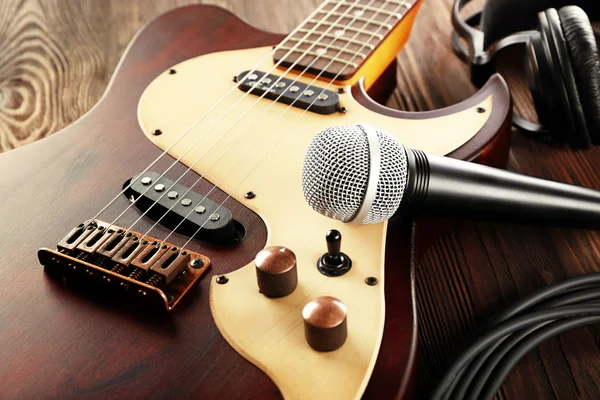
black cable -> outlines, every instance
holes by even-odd
[[[487,383],[482,391],[483,395],[476,398],[481,399],[493,399],[496,394],[514,367],[529,351],[548,339],[566,331],[576,328],[600,322],[600,316],[572,318],[565,321],[556,322],[539,332],[532,335],[513,349],[504,359],[492,376],[491,381]],[[600,310],[600,307],[596,307]]]
[[[552,299],[547,302],[542,304],[541,307],[548,308],[567,305],[578,304],[586,303],[587,302],[600,300],[600,287],[593,288],[585,288],[576,292],[572,292],[566,295],[561,296],[555,299]]]
[[[579,290],[584,287],[600,286],[600,273],[596,273],[592,274],[584,275],[569,279],[565,281],[540,290],[524,298],[494,318],[492,322],[492,326],[502,322],[547,300],[557,296],[563,295],[573,290]]]
[[[479,393],[487,380],[496,366],[502,359],[516,344],[535,331],[544,327],[552,321],[548,321],[537,325],[529,329],[514,333],[509,337],[502,340],[487,349],[474,360],[464,371],[463,376],[455,381],[459,391],[452,390],[454,397],[460,399],[465,397],[467,392],[472,393]],[[541,309],[548,309],[556,307],[577,304],[582,304],[600,299],[600,290],[597,288],[577,291],[573,291],[567,294],[537,306]],[[470,394],[467,398],[474,398]]]
[[[562,320],[570,318],[593,316],[600,316],[600,307],[585,305],[583,306],[567,306],[554,310],[549,310],[535,311],[525,316],[520,316],[513,319],[504,324],[496,326],[478,340],[464,353],[459,357],[442,379],[432,395],[432,399],[436,400],[441,399],[460,371],[467,366],[470,361],[494,342],[505,336],[522,329],[527,329],[540,323],[550,320]]]
[[[498,325],[514,316],[536,307],[540,304],[558,295],[567,295],[580,288],[578,286],[587,287],[591,287],[592,283],[595,279],[590,278],[590,274],[585,276],[574,278],[559,285],[544,289],[533,294],[516,303],[511,307],[495,318],[489,323],[487,329]],[[468,386],[481,366],[486,360],[500,345],[504,339],[500,339],[500,342],[493,345],[482,354],[477,357],[470,367],[470,372],[464,379],[464,385]],[[457,376],[448,389],[447,395],[442,400],[448,400],[456,385],[461,381],[463,374],[468,372],[465,368],[457,374]],[[459,391],[463,396],[467,388]]]
[[[466,395],[471,383],[480,369],[484,364],[489,356],[496,351],[496,350],[501,344],[505,342],[506,338],[502,338],[496,343],[487,348],[482,354],[478,354],[476,358],[465,368],[459,373],[447,390],[444,400],[450,399],[451,395],[457,398],[462,398]]]
[[[486,350],[487,354],[479,355],[480,359],[477,365],[469,365],[470,375],[465,377],[459,382],[455,382],[455,388],[447,390],[444,398],[459,399],[479,399],[479,393],[487,380],[492,373],[495,367],[510,350],[528,336],[554,321],[550,320],[535,325],[528,329],[517,331],[506,337],[501,339],[500,342],[495,344]]]
[[[462,399],[466,397],[476,398],[483,389],[488,387],[487,383],[508,354],[530,340],[548,331],[549,327],[573,318],[591,318],[600,315],[598,304],[600,297],[600,274],[596,273],[573,278],[538,291],[519,301],[495,317],[486,327],[487,332],[460,356],[441,380],[433,395],[433,399]]]
[[[524,299],[503,313],[502,314],[505,318],[498,317],[494,319],[494,324],[491,326],[497,326],[499,321],[507,319],[513,313],[520,312],[515,310],[520,308],[525,309],[528,307],[532,307],[542,301],[547,300],[546,296],[537,294],[534,296],[530,296]],[[476,360],[472,363],[473,367],[470,373],[466,378],[466,385],[467,387],[477,372],[479,368],[489,356],[506,338],[499,338],[500,342],[492,344],[490,348],[486,350],[484,354],[478,355]],[[467,364],[464,369],[459,365],[460,369],[451,383],[446,390],[446,394],[442,399],[448,399],[454,391],[456,385],[460,382],[462,376],[466,371]],[[562,291],[550,291],[553,293],[562,293]],[[460,391],[466,393],[466,389]],[[548,292],[546,289],[544,292]]]
[[[498,348],[498,350],[493,352],[485,362],[485,364],[478,372],[474,381],[473,385],[464,384],[460,387],[465,389],[463,390],[468,391],[467,395],[459,398],[474,399],[478,399],[480,393],[493,372],[498,363],[502,361],[503,357],[520,342],[530,335],[555,321],[547,321],[529,328],[515,333],[509,336],[507,340],[503,342],[503,345]]]
[[[458,376],[446,393],[445,398],[461,399],[463,398],[474,399],[478,398],[477,393],[479,393],[485,383],[489,378],[496,366],[509,351],[517,344],[531,334],[554,321],[548,321],[534,326],[529,329],[518,331],[505,338],[500,339],[497,343],[486,349],[484,353],[478,355],[476,359],[468,366],[462,377]]]
[[[476,366],[472,365],[468,367],[468,373],[457,385],[458,391],[455,398],[472,398],[474,392],[478,393],[484,385],[495,365],[501,360],[503,354],[525,337],[548,323],[547,321],[527,329],[516,332],[500,341],[496,346],[488,348],[481,356],[481,360]]]

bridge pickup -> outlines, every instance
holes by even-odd
[[[235,78],[240,84],[238,89],[260,96],[264,94],[266,98],[306,110],[325,115],[337,112],[340,108],[340,99],[338,93],[315,86],[296,81],[287,78],[258,71],[253,72],[246,80],[242,81],[250,71],[244,71]]]
[[[243,236],[245,231],[243,226],[233,219],[231,212],[227,208],[212,201],[205,196],[180,184],[174,182],[156,172],[149,171],[137,177],[131,186],[125,193],[128,198],[135,200],[135,205],[150,218],[156,221],[160,219],[161,224],[171,229],[177,228],[177,232],[184,235],[211,242],[224,244],[238,242]]]

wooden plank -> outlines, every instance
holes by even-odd
[[[174,0],[99,1],[95,0],[1,0],[0,8],[0,150],[5,151],[47,136],[74,121],[92,107],[101,96],[122,53],[135,33],[145,22],[171,8],[198,1]],[[595,233],[500,224],[464,222],[437,241],[427,253],[417,273],[419,308],[421,319],[421,364],[422,387],[426,387],[464,339],[493,312],[540,287],[569,276],[600,271],[599,236]],[[466,69],[451,52],[449,42],[449,16],[450,0],[426,0],[418,17],[413,36],[399,58],[398,87],[389,105],[406,110],[429,110],[452,104],[469,97],[475,91],[469,82]],[[528,356],[510,377],[501,394],[500,398],[596,398],[600,384],[600,328],[592,327],[577,330],[550,341]],[[563,147],[539,143],[515,132],[509,168],[520,172],[600,189],[600,151],[596,148],[586,152],[574,152]],[[210,2],[223,6],[260,28],[282,32],[289,31],[316,7],[318,0],[271,1],[265,0],[221,0]],[[533,112],[522,76],[515,79],[513,96],[520,113],[531,116]]]

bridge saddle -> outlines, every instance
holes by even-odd
[[[125,295],[146,304],[164,307],[168,312],[174,308],[211,265],[208,257],[133,231],[126,232],[126,230],[99,220],[93,220],[79,225],[71,230],[57,245],[57,251],[43,248],[38,251],[39,261],[48,271],[76,281],[80,284],[98,289],[103,293]]]

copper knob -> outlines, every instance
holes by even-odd
[[[305,336],[308,343],[315,350],[324,352],[338,349],[345,343],[347,336],[347,310],[345,305],[339,300],[333,297],[327,296],[323,296],[315,299],[305,305],[302,314],[304,321]]]
[[[276,246],[272,246],[264,249],[258,253],[255,259],[256,270],[259,289],[266,297],[277,298],[286,296],[293,292],[297,285],[297,280],[296,257],[292,251],[284,247]]]

